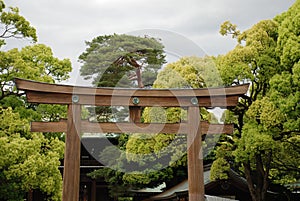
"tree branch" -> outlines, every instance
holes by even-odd
[[[277,170],[278,169],[282,171],[294,171],[298,172],[299,170],[298,166],[296,165],[288,164],[285,160],[284,162],[279,158],[275,156],[277,155],[273,156],[276,160],[273,160],[274,163],[278,164]]]

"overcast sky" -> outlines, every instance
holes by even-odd
[[[148,29],[155,30],[163,30],[177,34],[194,43],[202,49],[206,54],[211,55],[223,54],[232,49],[235,45],[234,41],[229,37],[224,37],[219,34],[219,27],[223,22],[228,20],[237,25],[240,30],[244,30],[249,28],[261,20],[266,19],[271,19],[277,15],[287,10],[296,0],[5,0],[6,4],[19,7],[21,13],[37,30],[39,43],[43,43],[51,47],[56,57],[63,58],[70,58],[74,67],[73,78],[79,70],[80,66],[77,62],[78,57],[86,48],[84,41],[89,41],[93,38],[100,35],[118,33],[116,34],[128,33],[140,30]]]

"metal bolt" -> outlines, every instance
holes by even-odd
[[[192,99],[191,97],[191,101],[192,105],[198,105],[198,101],[197,97],[193,97]]]
[[[132,103],[136,105],[139,104],[140,101],[138,97],[134,97],[132,100]]]
[[[72,102],[74,103],[78,103],[79,101],[79,96],[77,95],[72,95]]]

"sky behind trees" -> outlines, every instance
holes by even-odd
[[[235,46],[234,40],[229,37],[224,37],[219,34],[219,30],[220,26],[224,21],[228,20],[237,25],[239,29],[244,30],[249,28],[258,22],[263,19],[270,19],[279,14],[287,10],[296,0],[253,0],[249,1],[231,0],[190,0],[186,1],[176,0],[142,0],[128,0],[124,1],[112,0],[89,0],[85,1],[79,0],[25,0],[9,0],[8,6],[18,6],[21,14],[37,29],[38,39],[38,43],[43,43],[51,47],[56,57],[63,58],[70,58],[73,64],[73,74],[72,72],[70,83],[75,82],[74,77],[78,76],[80,65],[77,61],[79,56],[85,49],[85,45],[84,41],[88,41],[97,36],[102,35],[115,33],[120,34],[133,32],[138,30],[149,29],[154,29],[165,30],[176,33],[192,41],[202,49],[207,55],[213,55],[224,54]],[[16,44],[10,43],[13,48]],[[28,44],[25,40],[23,44]]]

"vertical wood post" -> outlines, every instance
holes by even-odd
[[[96,180],[94,180],[92,181],[91,196],[91,201],[96,201],[96,191],[97,189],[96,184]]]
[[[129,114],[130,122],[136,123],[140,123],[141,121],[141,107],[137,106],[129,106]]]
[[[81,118],[81,105],[77,104],[68,105],[68,111],[67,130],[65,144],[64,168],[63,179],[63,201],[79,201],[79,193],[80,171],[80,147],[81,145],[80,140]]]
[[[189,201],[204,201],[204,186],[203,165],[202,146],[202,141],[201,136],[199,107],[193,106],[188,108],[188,115],[189,131],[187,136],[188,150],[188,172],[189,194]]]

